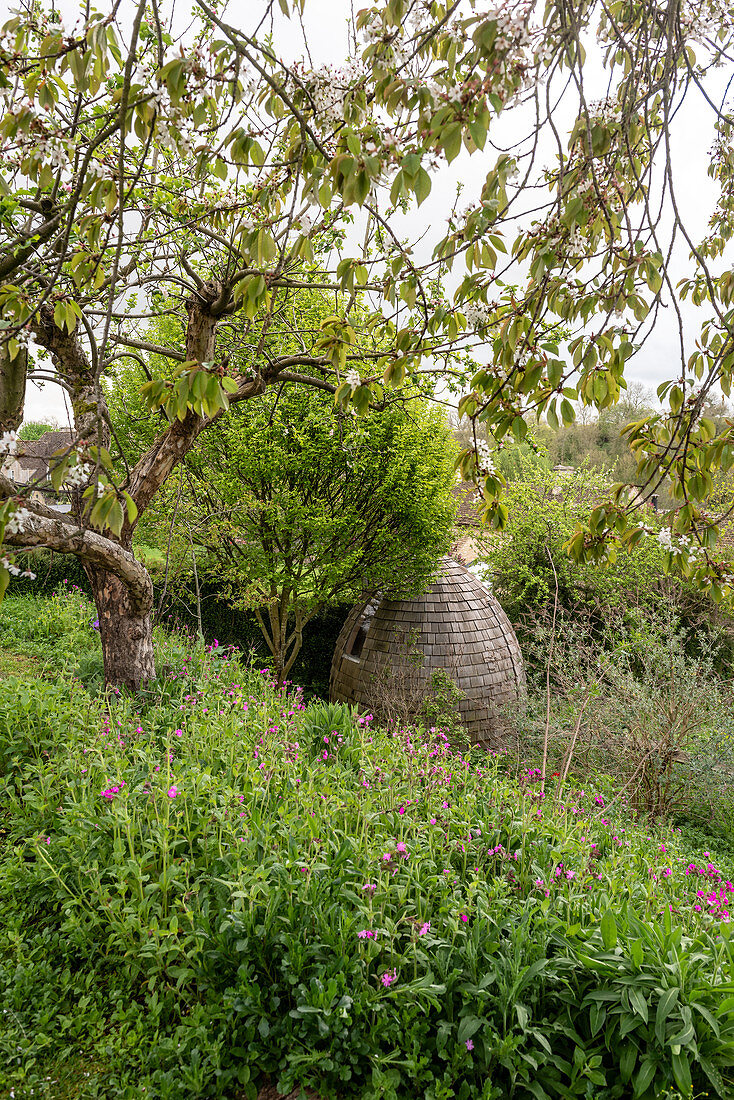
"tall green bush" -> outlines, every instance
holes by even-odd
[[[653,533],[630,551],[622,551],[603,563],[578,563],[571,560],[563,548],[581,518],[595,502],[608,496],[609,482],[604,472],[585,468],[566,473],[547,471],[529,465],[525,475],[508,484],[509,521],[504,533],[489,535],[478,563],[517,630],[531,660],[530,671],[542,673],[554,607],[559,629],[567,630],[583,625],[601,647],[621,641],[645,619],[658,617],[662,608],[675,620],[670,629],[683,630],[691,650],[700,652],[702,643],[709,657],[713,650],[722,669],[728,667],[734,655],[734,621],[727,606],[722,608],[686,581],[665,574],[665,550]],[[646,521],[653,532],[658,525],[655,514],[648,511]],[[539,650],[537,640],[545,638]]]

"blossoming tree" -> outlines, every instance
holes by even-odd
[[[0,426],[5,454],[13,449],[28,377],[61,383],[73,410],[76,443],[57,456],[52,479],[70,487],[74,503],[70,517],[31,501],[29,490],[0,475],[1,579],[15,566],[12,549],[45,546],[77,554],[85,564],[98,608],[107,679],[134,687],[153,676],[150,578],[131,552],[135,524],[184,454],[233,403],[256,399],[271,386],[301,382],[327,391],[362,414],[423,371],[461,377],[456,355],[473,354],[480,362],[459,408],[494,439],[525,437],[528,413],[570,421],[575,398],[602,409],[617,400],[629,362],[665,303],[678,307],[683,294],[706,306],[706,319],[695,347],[681,337],[681,359],[658,393],[665,409],[628,427],[641,487],[667,476],[681,505],[671,523],[670,558],[717,594],[732,581],[727,567],[711,555],[718,525],[703,508],[713,475],[734,462],[731,427],[716,434],[701,408],[715,386],[729,393],[734,362],[731,304],[734,282],[721,256],[732,230],[732,122],[708,88],[732,46],[732,14],[726,3],[550,1],[539,21],[534,4],[389,0],[356,16],[350,62],[338,69],[281,57],[277,28],[293,15],[309,17],[305,0],[264,0],[246,7],[247,27],[220,17],[210,0],[195,0],[195,24],[179,30],[164,0],[116,3],[103,15],[82,7],[76,25],[64,27],[39,6],[6,22],[0,43],[0,326]],[[711,110],[717,141],[710,171],[721,188],[709,235],[700,243],[687,236],[674,195],[669,136],[683,97],[699,91]],[[121,480],[113,474],[114,429],[101,382],[118,358],[152,351],[175,364],[174,376],[151,373],[144,395],[161,417],[158,438]],[[468,209],[419,225],[415,241],[403,239],[406,212],[428,200],[438,172],[461,155],[482,158],[482,182]],[[304,285],[335,293],[336,310],[297,354],[281,354],[268,336],[272,320]],[[645,536],[629,496],[620,494],[595,511],[570,544],[575,556],[601,556]],[[502,479],[469,447],[460,458],[463,474],[480,478],[488,522],[503,524]],[[165,307],[179,322],[184,348],[149,346],[145,324]],[[679,289],[672,284],[670,240],[683,235],[691,249],[691,273]],[[597,104],[587,99],[589,68],[604,75],[608,98]],[[223,349],[235,336],[251,365],[234,369]],[[548,337],[562,325],[563,345]]]

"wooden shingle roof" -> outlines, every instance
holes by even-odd
[[[331,668],[330,693],[331,700],[353,703],[383,718],[387,716],[383,696],[386,684],[417,675],[425,684],[434,669],[444,669],[464,694],[459,706],[462,722],[472,742],[489,749],[500,745],[509,707],[516,709],[526,692],[522,656],[513,628],[497,600],[468,569],[447,556],[441,560],[439,576],[423,597],[412,600],[393,600],[374,595],[359,602],[350,613],[339,636]]]

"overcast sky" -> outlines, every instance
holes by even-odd
[[[695,241],[705,235],[707,223],[715,201],[715,189],[707,174],[709,152],[714,136],[712,112],[699,99],[684,106],[677,117],[673,142],[673,164],[679,204]],[[463,152],[452,165],[443,168],[434,176],[432,193],[419,210],[405,219],[405,234],[411,236],[425,228],[431,229],[429,251],[438,234],[435,230],[443,221],[454,200],[458,181],[464,185],[460,205],[465,205],[478,194],[488,168],[497,154],[488,145],[484,152],[470,156]],[[313,64],[340,63],[348,52],[347,21],[351,11],[364,6],[364,0],[351,5],[350,0],[307,0],[305,23]],[[664,379],[678,373],[675,363],[679,358],[678,336],[672,309],[660,311],[655,328],[646,345],[630,366],[629,380],[653,388]],[[41,390],[31,384],[26,401],[26,419],[54,419],[64,423],[67,419],[62,392],[58,386],[47,385]],[[280,19],[275,28],[275,49],[284,57],[291,59],[304,55],[303,36],[298,20]],[[687,355],[691,352],[701,317],[689,304],[683,306],[687,325]],[[508,122],[493,129],[492,134],[497,145],[509,144],[516,134],[517,119],[508,115]],[[238,24],[237,11],[252,13],[260,5],[250,0],[246,5],[232,4],[225,15],[231,23]],[[63,0],[57,6],[68,25],[74,25],[79,10],[76,4]],[[679,248],[675,258],[674,271],[676,278],[686,272],[686,250]],[[0,12],[5,18],[14,5],[0,0]],[[563,110],[554,120],[561,130],[564,126]],[[602,72],[599,66],[599,96],[603,89]],[[565,122],[565,130],[570,129],[570,116]],[[184,6],[178,1],[178,10],[184,12]]]

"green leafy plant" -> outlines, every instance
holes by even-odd
[[[468,743],[461,721],[459,706],[464,694],[444,668],[437,668],[431,672],[427,682],[424,698],[416,717],[429,728],[433,727],[438,728],[448,735],[454,745],[464,744],[468,748]]]
[[[361,755],[361,733],[357,710],[349,705],[341,703],[313,703],[304,714],[302,736],[309,749],[311,759],[343,763],[353,766],[359,766]]]
[[[1,799],[0,908],[0,1090],[104,1098],[138,1092],[153,1098],[255,1096],[267,1077],[283,1092],[299,1086],[335,1098],[478,1096],[495,1100],[628,1100],[637,1087],[640,1100],[690,1088],[726,1098],[734,1082],[732,1055],[734,953],[726,919],[733,888],[724,872],[667,826],[635,821],[611,779],[547,780],[544,798],[536,769],[514,770],[508,758],[454,750],[446,737],[419,727],[363,728],[348,707],[309,706],[228,650],[223,655],[159,633],[159,665],[170,666],[166,689],[141,696],[91,693],[72,675],[5,680],[0,698]],[[319,738],[335,731],[344,738],[332,763],[319,758]],[[16,638],[33,633],[33,615],[18,616]]]

